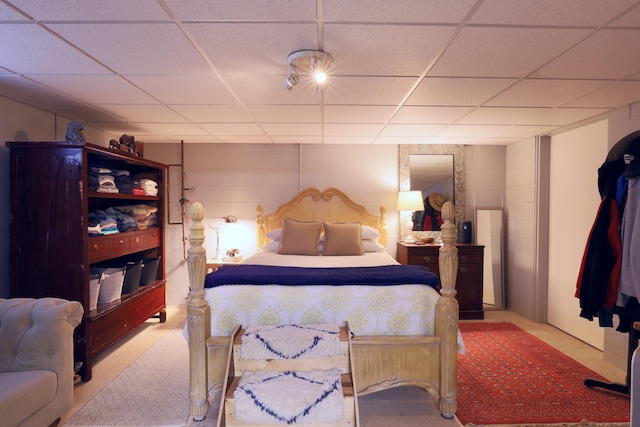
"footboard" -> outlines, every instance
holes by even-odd
[[[457,250],[455,246],[456,232],[453,222],[454,208],[452,203],[448,202],[443,206],[442,213],[445,222],[442,226],[443,245],[440,249],[439,262],[441,285],[441,296],[436,306],[436,325],[435,336],[387,336],[355,337],[352,341],[354,360],[354,370],[360,396],[386,389],[409,385],[418,386],[430,392],[436,401],[441,414],[447,418],[453,418],[457,408],[457,347],[458,325],[458,306],[455,287],[458,263]]]

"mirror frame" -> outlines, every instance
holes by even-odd
[[[457,223],[463,219],[465,210],[464,177],[464,145],[448,144],[435,144],[431,145],[417,144],[400,144],[398,153],[399,171],[399,191],[410,191],[410,155],[421,154],[449,154],[453,155],[453,163],[454,169],[453,173],[454,183],[454,193],[455,217]]]

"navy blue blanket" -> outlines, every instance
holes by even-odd
[[[413,265],[392,265],[373,267],[312,268],[304,267],[287,267],[244,264],[238,265],[223,265],[216,271],[207,275],[205,281],[205,287],[210,288],[223,285],[243,284],[248,285],[285,285],[294,286],[317,285],[371,285],[375,286],[409,284],[424,284],[437,289],[439,281],[438,277],[432,273],[425,270],[423,266]]]

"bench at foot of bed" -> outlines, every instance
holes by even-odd
[[[293,346],[286,343],[287,333],[279,335],[276,345],[262,334],[247,333],[251,328],[244,329],[238,328],[231,337],[217,337],[208,339],[209,354],[217,358],[209,361],[225,366],[224,372],[217,370],[220,377],[216,378],[217,390],[222,391],[217,427],[226,427],[256,425],[267,427],[285,424],[304,424],[308,426],[359,426],[356,388],[354,384],[350,335],[348,326],[339,327],[335,325],[335,343],[326,354],[320,346],[327,337],[311,337],[310,344],[297,342]],[[266,355],[248,349],[253,334],[264,347]],[[277,358],[278,346],[289,352],[286,356],[294,358]],[[220,356],[226,356],[226,364],[221,363]],[[273,326],[279,328],[286,326]]]

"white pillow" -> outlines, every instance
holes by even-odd
[[[272,240],[277,241],[281,239],[282,232],[282,228],[278,228],[272,230],[267,233],[266,232],[266,237]]]
[[[372,240],[362,240],[362,249],[366,252],[386,252],[386,248],[380,244],[376,241]]]
[[[379,239],[380,235],[379,231],[376,229],[372,227],[364,225],[362,225],[362,239],[365,240],[375,240]]]

